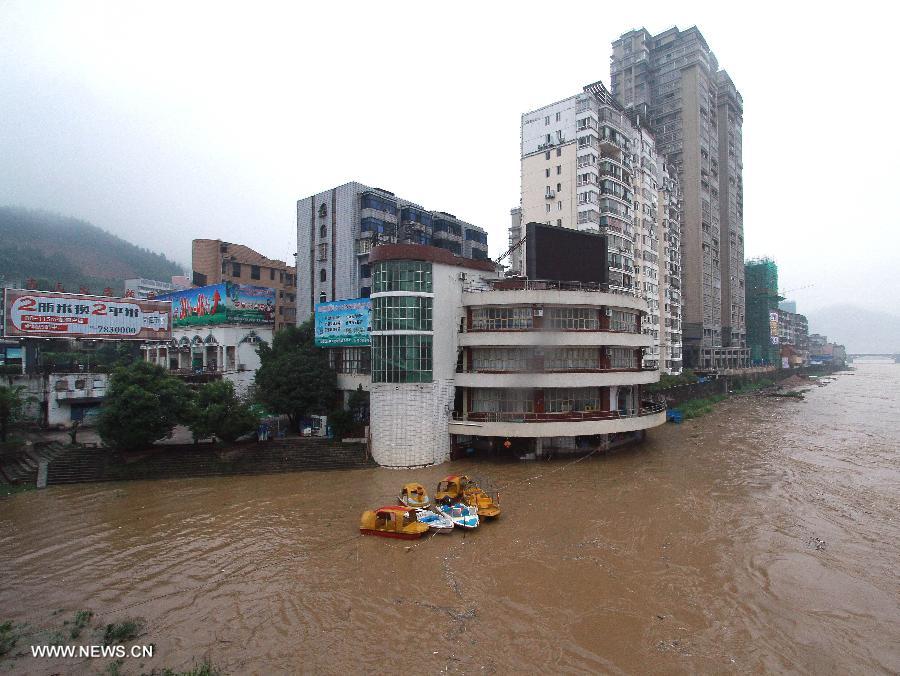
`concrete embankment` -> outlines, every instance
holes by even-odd
[[[265,442],[251,442],[231,444],[160,445],[141,455],[128,455],[108,448],[72,449],[52,461],[49,466],[47,485],[90,482],[265,474],[310,470],[353,469],[374,466],[363,444],[348,444],[326,439],[298,438]]]

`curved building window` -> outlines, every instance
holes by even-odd
[[[320,239],[325,239],[327,236],[327,227],[324,223],[320,228]]]
[[[432,337],[423,335],[372,335],[372,383],[415,383],[432,381]]]
[[[490,307],[472,308],[472,330],[516,330],[531,329],[533,326],[532,309],[529,305],[525,307]]]
[[[416,261],[388,261],[375,264],[373,275],[374,292],[407,291],[432,293],[432,263]]]
[[[324,268],[320,270],[320,282],[324,282],[323,283],[327,281],[327,273],[325,269]]]
[[[557,308],[549,308],[548,326],[552,329],[563,330],[599,330],[599,319],[597,310],[592,308],[559,307]]]
[[[428,331],[432,330],[432,316],[433,298],[410,296],[387,296],[374,299],[373,308],[373,331],[409,330]]]

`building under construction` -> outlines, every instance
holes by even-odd
[[[745,265],[746,295],[746,322],[747,342],[753,365],[767,364],[777,366],[781,364],[780,349],[778,303],[782,299],[778,293],[778,272],[776,263],[768,258],[759,258],[748,261]]]

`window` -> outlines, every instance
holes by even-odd
[[[545,171],[545,176],[549,178],[551,173],[550,168],[546,168]]]
[[[551,155],[550,151],[546,151],[545,155],[545,159],[550,161]]]
[[[472,329],[477,330],[516,330],[531,329],[533,325],[532,312],[530,305],[529,307],[491,307],[473,308],[472,313]]]
[[[335,372],[345,374],[369,374],[371,370],[371,363],[370,359],[371,353],[369,347],[346,347],[342,348],[333,348],[328,351],[329,365]]]
[[[617,369],[638,368],[635,349],[627,348],[615,347],[617,348],[609,348],[609,354],[610,368]]]
[[[534,394],[532,389],[494,389],[478,388],[470,390],[472,397],[472,411],[479,413],[509,414],[518,415],[534,412]]]
[[[413,330],[420,331],[432,331],[432,298],[412,296],[389,296],[374,299],[373,308],[373,331]]]
[[[551,142],[551,134],[546,134],[545,137],[545,142],[546,144],[550,144]]]
[[[362,209],[374,209],[392,215],[396,216],[398,212],[396,205],[385,198],[371,194],[365,194],[362,198]]]
[[[636,313],[613,310],[610,323],[610,330],[615,331],[620,331],[633,333],[637,333],[637,318]]]
[[[270,268],[269,271],[269,277],[270,281],[274,281],[275,279],[275,270],[274,268]]]
[[[557,183],[556,188],[557,192],[561,191],[561,183]]]
[[[548,308],[547,315],[547,324],[550,328],[560,330],[599,330],[599,320],[597,310],[590,308],[564,307]]]
[[[545,351],[544,368],[548,371],[568,371],[594,369],[598,369],[600,362],[598,348],[553,348]]]
[[[251,265],[251,272],[250,277],[254,280],[261,280],[260,266]]]
[[[474,230],[466,229],[465,234],[465,239],[469,241],[473,241],[478,242],[482,244],[487,244],[487,234],[485,233]]]
[[[528,370],[528,363],[532,354],[530,350],[525,348],[474,348],[472,352],[472,362],[471,367],[473,371],[496,372],[524,372]]]
[[[559,175],[561,174],[561,165],[557,165],[556,168],[556,174]]]
[[[240,277],[241,273],[241,264],[236,262],[232,262],[232,277]]]
[[[561,201],[557,201],[557,210],[560,211],[562,210],[562,203]]]
[[[550,123],[550,118],[549,116],[545,116],[544,121],[545,119],[545,125],[549,125]]]
[[[599,410],[599,388],[590,387],[588,388],[549,388],[544,390],[545,411],[552,413],[561,413],[577,411]]]
[[[555,116],[555,121],[559,122],[561,119],[561,112],[557,112]]]
[[[557,219],[557,225],[558,227],[562,227],[562,219]]]
[[[324,239],[327,238],[327,226],[324,224],[320,226],[320,239]]]
[[[317,245],[317,256],[316,260],[319,262],[323,262],[328,260],[328,243],[321,243]]]
[[[319,298],[319,302],[321,302],[323,303],[327,301],[327,296],[325,292],[323,292],[325,291],[321,292]]]
[[[326,271],[323,267],[320,271],[320,282],[324,283],[325,282],[327,281],[327,273]]]
[[[550,203],[547,203],[546,206],[546,212],[549,213],[550,213],[551,209],[551,207]]]
[[[399,383],[432,382],[432,336],[420,335],[373,335],[372,340],[372,383],[388,382]]]
[[[360,264],[360,272],[359,274],[360,278],[367,278],[371,276],[371,266],[368,264]]]
[[[557,148],[556,151],[556,155],[557,157],[561,157],[562,152],[561,148]]]
[[[415,261],[391,261],[376,263],[373,274],[374,292],[403,291],[432,292],[432,267],[430,263]]]

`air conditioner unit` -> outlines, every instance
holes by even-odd
[[[534,308],[533,312],[533,316],[538,317],[543,317],[543,308]]]
[[[609,308],[605,308],[604,313],[607,317],[611,317],[612,315],[612,310]]]
[[[465,272],[459,272],[458,276],[459,280],[464,281],[468,280],[467,279],[467,273]]]

